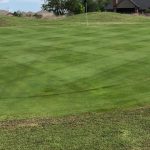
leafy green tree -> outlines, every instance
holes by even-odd
[[[45,0],[45,2],[42,6],[43,9],[51,12],[51,11],[55,13],[57,15],[64,15],[66,12],[75,14],[79,14],[84,12],[84,7],[81,0]]]
[[[111,2],[111,0],[97,0],[98,2],[99,10],[101,11],[105,11],[105,8],[107,4]]]
[[[84,11],[84,7],[81,2],[81,0],[67,0],[65,5],[67,10],[71,13],[78,14],[85,12]]]
[[[103,11],[105,10],[105,6],[111,1],[109,0],[82,0],[82,2],[84,5],[85,6],[86,1],[87,3],[87,11],[90,12]]]
[[[87,1],[88,6],[87,4],[87,11],[90,12],[100,11],[104,11],[105,7],[105,5],[111,0],[45,0],[45,3],[42,5],[43,9],[48,11],[53,12],[57,15],[64,15],[66,12],[76,14],[83,13],[85,9],[85,5]]]
[[[17,17],[22,17],[22,12],[20,11],[16,11],[12,14]]]
[[[43,9],[50,12],[53,12],[57,15],[63,15],[64,14],[66,10],[65,11],[65,6],[66,0],[45,0],[45,2],[42,6]]]
[[[87,11],[90,12],[94,12],[99,11],[99,6],[97,1],[95,0],[87,0]]]

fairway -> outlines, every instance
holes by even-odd
[[[0,119],[26,118],[37,117],[61,116],[86,112],[100,111],[109,111],[113,109],[121,109],[146,106],[150,104],[150,29],[150,22],[149,18],[107,13],[98,14],[98,13],[89,14],[89,26],[86,26],[85,16],[81,15],[64,19],[54,21],[40,20],[31,20],[15,18],[10,18],[0,17],[3,21],[0,28]]]

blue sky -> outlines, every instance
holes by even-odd
[[[44,0],[0,0],[0,9],[14,11],[20,10],[21,11],[36,11],[34,12],[41,10],[41,4],[42,4]]]

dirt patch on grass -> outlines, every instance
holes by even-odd
[[[100,122],[100,120],[110,121],[114,122],[118,120],[123,118],[125,121],[128,120],[129,116],[135,120],[135,119],[139,119],[139,117],[145,116],[149,116],[150,114],[150,106],[146,106],[148,107],[142,107],[134,109],[130,109],[122,111],[116,110],[118,111],[99,113],[95,113],[97,112],[91,113],[84,113],[80,115],[74,115],[62,117],[52,118],[36,118],[30,119],[16,120],[0,121],[0,128],[7,129],[11,129],[29,127],[47,126],[52,125],[66,125],[66,124],[73,127],[82,126],[82,124],[84,124],[89,120],[91,120],[96,121],[94,120],[98,118]]]
[[[125,111],[120,110],[111,112],[99,113],[86,113],[74,116],[68,116],[56,118],[37,118],[25,120],[18,120],[6,121],[0,122],[0,149],[13,150],[20,149],[25,150],[30,149],[34,150],[41,149],[64,150],[79,150],[83,149],[90,150],[102,150],[106,149],[117,150],[131,150],[135,149],[144,150],[148,150],[150,146],[150,118],[149,120],[150,112],[150,107],[144,107],[142,108],[125,110]]]

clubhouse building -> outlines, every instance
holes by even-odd
[[[107,11],[111,11],[123,13],[136,13],[145,12],[146,10],[150,10],[150,0],[111,0],[110,4],[107,5],[106,8]]]

